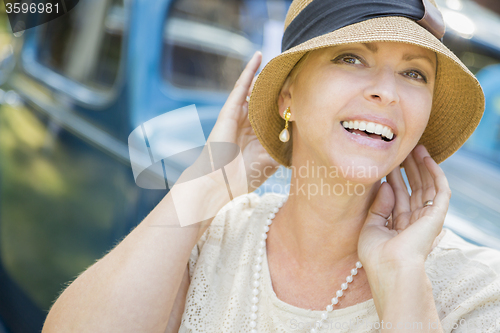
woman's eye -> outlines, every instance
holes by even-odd
[[[360,61],[356,58],[349,56],[342,58],[344,62],[346,62],[352,64],[356,64],[356,62],[357,60],[360,64]]]
[[[425,82],[427,82],[427,80],[425,76],[421,73],[419,71],[414,70],[406,72],[407,76],[413,79],[417,80],[421,80]]]
[[[352,55],[341,55],[333,60],[334,62],[338,62],[350,64],[362,64],[361,60],[356,56]]]

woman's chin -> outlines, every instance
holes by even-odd
[[[330,164],[330,176],[334,176],[333,172],[337,173],[339,178],[343,178],[350,181],[350,182],[363,184],[367,185],[372,184],[378,181],[390,172],[387,161],[382,161],[374,158],[359,156],[347,156],[340,159],[337,158],[332,160]]]

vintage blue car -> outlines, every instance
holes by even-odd
[[[280,40],[289,0],[82,0],[67,14],[50,22],[17,34],[12,43],[0,51],[0,195],[0,332],[23,333],[39,332],[51,305],[66,285],[115,246],[151,211],[168,191],[140,188],[134,181],[127,143],[129,133],[149,119],[184,106],[195,104],[206,139],[215,123],[220,109],[247,61],[256,50],[263,50],[264,62],[280,52]],[[499,118],[494,114],[487,117],[495,123],[481,124],[484,136],[473,137],[467,145],[442,165],[448,175],[453,193],[448,226],[470,241],[494,247],[500,238]],[[493,82],[489,73],[499,70],[488,66],[500,62],[500,19],[471,1],[439,1],[449,26],[445,41],[475,73],[484,69],[484,79]],[[272,185],[286,183],[286,177],[271,177],[258,191],[272,190]],[[500,88],[488,87],[489,99],[499,102]]]

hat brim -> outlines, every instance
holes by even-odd
[[[395,42],[408,43],[429,49],[437,53],[437,70],[431,114],[426,128],[418,143],[423,144],[436,162],[440,163],[457,151],[471,135],[479,123],[484,111],[484,96],[481,86],[475,77],[453,52],[428,31],[412,20],[404,17],[389,16],[376,18],[353,24],[307,41],[284,52],[269,61],[258,76],[253,88],[249,104],[249,120],[258,139],[269,154],[279,163],[291,168],[292,140],[285,143],[279,140],[279,134],[285,126],[285,121],[279,114],[277,101],[282,87],[288,75],[295,65],[306,52],[326,47],[354,43],[385,42]]]

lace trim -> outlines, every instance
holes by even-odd
[[[238,198],[237,204],[214,219],[220,226],[209,227],[191,253],[189,262],[191,282],[186,300],[186,304],[179,332],[248,332],[250,308],[252,265],[263,224],[268,213],[282,196],[274,194],[266,194],[262,198],[253,193]],[[476,332],[500,333],[500,329],[486,328],[488,324],[500,317],[500,251],[476,246],[468,243],[447,228],[440,242],[427,258],[425,265],[427,274],[433,285],[433,293],[440,320],[446,333],[455,332],[466,332],[462,327],[446,328],[445,324],[457,324],[461,319],[478,320],[484,327]],[[259,332],[304,332],[297,329],[297,325],[315,322],[322,311],[307,310],[290,305],[278,299],[272,288],[266,252],[262,266],[262,275],[263,291],[259,296],[258,326]],[[378,319],[373,299],[342,309],[334,310],[328,318],[336,322],[363,321],[375,323]],[[379,332],[373,327],[359,327],[353,330],[343,330],[330,326],[334,332]]]

